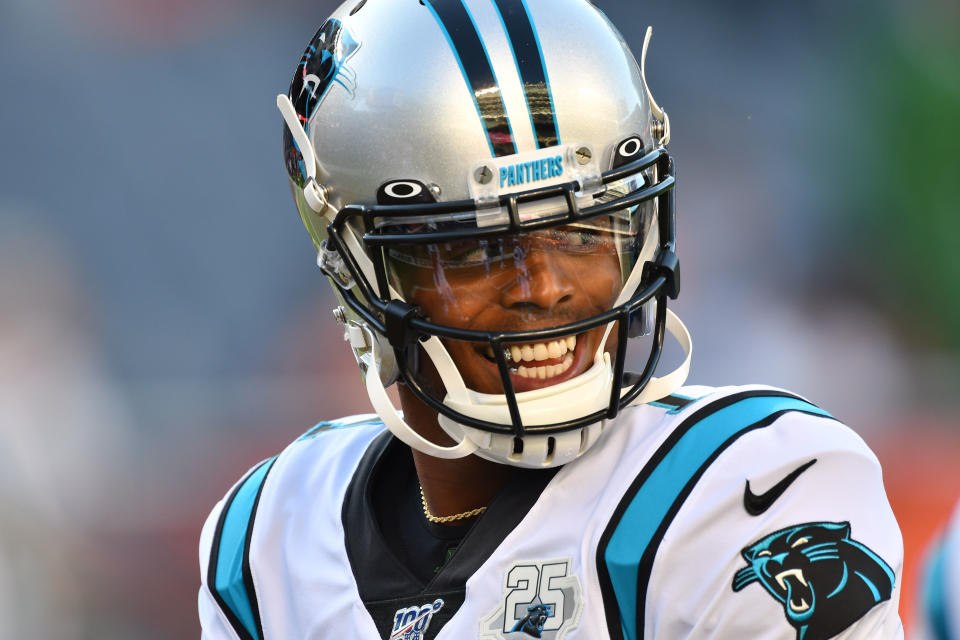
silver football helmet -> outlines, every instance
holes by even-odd
[[[390,430],[402,441],[433,456],[450,458],[473,454],[502,463],[535,468],[563,464],[583,454],[620,409],[668,396],[686,380],[691,348],[689,333],[666,305],[679,291],[673,199],[674,164],[665,147],[670,135],[669,120],[647,89],[643,68],[651,32],[648,28],[639,66],[618,32],[598,9],[585,0],[348,0],[323,24],[306,49],[288,91],[276,100],[284,119],[284,154],[294,200],[318,251],[318,263],[332,283],[341,305],[334,311],[358,360],[372,404]],[[458,444],[445,448],[423,438],[404,421],[384,390],[398,379],[438,414],[439,424]],[[673,333],[687,354],[682,364],[664,377],[654,377],[666,331]],[[639,372],[629,372],[628,346],[641,344],[646,352]]]

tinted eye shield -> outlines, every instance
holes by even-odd
[[[666,150],[661,147],[630,163],[601,174],[603,188],[628,179],[656,166],[657,181],[610,200],[581,208],[582,187],[577,181],[501,196],[497,204],[507,214],[488,226],[464,226],[463,221],[482,219],[475,200],[409,205],[350,205],[342,208],[329,226],[329,247],[338,252],[352,275],[360,296],[370,303],[366,306],[349,286],[335,278],[346,303],[376,331],[386,336],[398,353],[414,345],[416,341],[430,336],[482,343],[491,347],[502,379],[513,424],[509,426],[472,419],[455,412],[425,393],[406,369],[405,358],[399,358],[403,380],[432,408],[459,422],[488,431],[511,434],[560,432],[616,416],[618,410],[637,397],[654,373],[662,345],[666,312],[663,297],[675,298],[678,292],[678,265],[675,253],[675,222],[672,190],[675,184],[674,164]],[[422,317],[417,308],[399,300],[391,300],[385,255],[386,248],[492,238],[568,225],[587,224],[585,220],[615,213],[655,199],[658,203],[658,226],[660,245],[655,261],[646,263],[639,283],[627,302],[597,316],[560,326],[519,332],[494,332],[470,330],[435,324]],[[503,346],[510,344],[547,341],[582,332],[618,321],[619,338],[614,365],[614,383],[608,408],[586,417],[562,423],[524,427],[520,420]],[[623,373],[632,315],[653,298],[659,299],[652,352],[642,373]],[[365,230],[361,240],[372,262],[375,282],[371,283],[348,248],[344,233],[350,223]],[[533,217],[524,214],[528,205],[549,200],[563,203],[561,210]],[[409,223],[424,219],[452,221],[449,225],[439,224],[415,226]],[[407,224],[404,233],[396,233],[397,224]],[[623,394],[621,386],[632,387]]]

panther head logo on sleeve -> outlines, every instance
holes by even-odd
[[[797,640],[824,640],[836,635],[859,619],[877,604],[890,598],[894,587],[895,574],[883,559],[864,545],[850,538],[850,523],[819,522],[802,524],[774,532],[744,548],[741,553],[748,564],[735,573],[732,588],[737,593],[753,582],[759,582],[784,608],[787,620],[797,630]]]

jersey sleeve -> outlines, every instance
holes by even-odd
[[[248,559],[250,537],[262,488],[276,458],[271,458],[262,462],[249,471],[214,508],[205,523],[201,533],[199,552],[201,586],[198,596],[198,607],[203,640],[260,640],[262,636],[257,600]]]
[[[723,638],[883,640],[904,637],[898,613],[903,551],[902,538],[885,493],[878,459],[855,433],[826,414],[798,407],[774,413],[754,423],[730,426],[731,435],[709,455],[685,487],[671,521],[665,527],[653,561],[644,603],[644,638]]]
[[[198,610],[201,626],[201,640],[238,640],[236,633],[232,631],[228,621],[211,594],[208,584],[208,570],[210,562],[210,553],[216,527],[224,505],[225,499],[221,499],[215,506],[208,517],[201,532],[199,554],[201,585],[198,595]]]

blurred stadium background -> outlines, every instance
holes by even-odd
[[[369,410],[354,365],[329,312],[332,302],[286,189],[274,96],[285,89],[305,45],[334,2],[236,0],[1,0],[0,5],[0,528],[0,638],[196,638],[197,542],[206,512],[241,473],[322,419]],[[921,553],[960,494],[960,133],[960,5],[949,0],[791,3],[679,1],[670,3],[597,1],[638,52],[647,23],[656,27],[648,70],[654,94],[671,114],[679,173],[679,218],[684,291],[677,306],[696,338],[692,382],[710,384],[765,382],[790,388],[825,406],[861,433],[884,462],[886,486],[904,532],[907,557],[901,612],[909,626]]]

